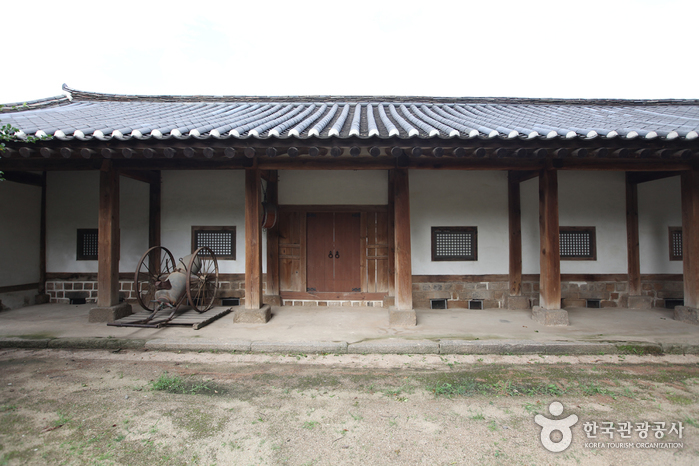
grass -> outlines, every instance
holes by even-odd
[[[315,421],[305,421],[302,427],[305,429],[311,430],[315,428],[318,424],[319,426],[319,422]]]
[[[204,382],[197,382],[190,380],[186,380],[182,377],[170,375],[166,372],[160,376],[157,380],[150,382],[150,386],[151,390],[160,391],[164,391],[169,393],[188,394],[211,394],[218,393],[218,390],[216,390]]]

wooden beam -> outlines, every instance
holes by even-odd
[[[413,308],[412,299],[412,277],[411,254],[410,219],[409,172],[405,169],[396,169],[394,173],[395,246],[395,307],[399,310],[409,310]]]
[[[561,309],[561,286],[560,263],[559,236],[558,190],[557,179],[557,172],[553,170],[542,170],[539,179],[539,208],[540,242],[540,308],[550,310]]]
[[[509,172],[508,181],[508,206],[509,228],[509,292],[510,296],[521,296],[522,265],[521,215],[520,194],[520,184],[518,180],[519,173],[515,172]]]
[[[682,218],[684,292],[684,306],[696,309],[699,305],[699,170],[684,171],[681,176]]]
[[[39,253],[39,283],[38,294],[45,294],[46,280],[46,249],[47,227],[47,173],[43,172],[41,176],[42,180],[41,190],[40,211],[40,230]]]
[[[246,169],[245,182],[245,240],[246,244],[245,251],[245,309],[260,309],[262,302],[262,258],[261,215],[261,181],[259,169]]]
[[[45,186],[44,185],[44,179],[41,175],[32,173],[17,171],[6,171],[3,175],[4,179],[7,181],[41,187]]]
[[[633,181],[633,173],[626,173],[626,218],[627,240],[628,281],[629,296],[641,296],[641,291],[640,261],[639,240],[638,205],[638,187],[637,183]]]
[[[627,172],[626,176],[627,178],[627,182],[630,182],[636,184],[663,179],[668,177],[679,176],[681,173],[674,171],[660,171],[656,172]]]
[[[278,220],[277,225],[267,230],[267,295],[278,296],[280,293],[280,280],[279,257],[279,239]],[[270,171],[268,175],[267,194],[267,202],[272,205],[278,206],[278,173],[275,171]]]
[[[120,246],[119,223],[119,173],[110,162],[106,161],[105,170],[100,171],[99,227],[98,240],[98,298],[97,303],[98,307],[108,307],[117,305],[119,301],[119,250]]]

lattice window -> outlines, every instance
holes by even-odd
[[[477,227],[432,227],[432,261],[477,261]]]
[[[682,236],[682,227],[669,227],[669,239],[670,261],[683,261]]]
[[[98,260],[98,229],[77,229],[77,247],[76,260]]]
[[[595,227],[560,227],[559,233],[560,251],[560,256],[561,260],[596,260],[596,248]]]
[[[236,226],[220,227],[198,226],[192,226],[192,252],[201,247],[205,246],[210,248],[218,259],[223,259],[236,260]]]

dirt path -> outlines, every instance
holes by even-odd
[[[277,355],[85,351],[0,350],[0,465],[28,464],[229,465],[268,464],[310,465],[367,464],[697,464],[699,460],[699,359],[695,356],[586,356],[582,357],[390,355]],[[547,408],[556,399],[565,407],[560,419],[575,414],[579,419],[572,429],[572,445],[560,454],[547,451],[540,442],[541,427],[533,421],[537,413],[553,419]],[[632,421],[631,439],[623,439],[618,431],[588,439],[583,424],[613,422],[616,428],[624,421]],[[644,421],[651,422],[649,438],[641,439],[635,425]],[[652,422],[666,422],[663,439],[655,439]],[[682,438],[670,428],[682,424]]]

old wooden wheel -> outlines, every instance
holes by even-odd
[[[189,274],[189,285],[187,288],[187,297],[192,308],[201,313],[206,311],[212,308],[214,304],[218,287],[218,265],[213,251],[207,247],[201,247],[193,253],[186,270]]]
[[[155,311],[157,304],[154,300],[156,291],[158,286],[167,279],[170,274],[175,270],[175,261],[173,256],[169,250],[160,246],[149,248],[139,261],[134,280],[134,290],[138,301],[142,308],[151,311]]]

